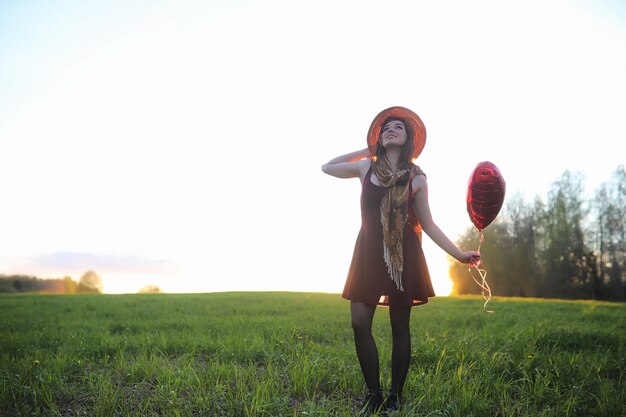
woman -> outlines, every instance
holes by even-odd
[[[425,127],[417,114],[404,107],[391,107],[379,113],[373,121],[368,132],[367,148],[334,158],[321,167],[325,173],[340,178],[359,178],[362,184],[361,205],[362,223],[342,297],[350,301],[351,315],[356,351],[368,391],[362,409],[366,413],[383,408],[398,409],[404,383],[408,371],[411,351],[409,323],[412,306],[428,303],[429,297],[435,296],[421,245],[421,229],[441,248],[460,262],[473,264],[480,261],[480,253],[476,251],[461,251],[440,229],[433,220],[429,207],[426,175],[412,161],[420,155],[425,144],[426,134]],[[392,349],[392,379],[389,394],[384,401],[380,385],[378,351],[370,329],[377,304],[389,306],[393,342]]]

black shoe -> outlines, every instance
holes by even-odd
[[[398,410],[400,406],[400,399],[398,395],[394,393],[390,393],[385,400],[385,409],[389,411]]]
[[[381,410],[383,406],[383,401],[382,394],[379,390],[378,392],[369,392],[365,398],[361,406],[360,416],[366,416],[377,412]]]

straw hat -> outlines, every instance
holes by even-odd
[[[399,106],[393,106],[382,111],[375,117],[370,126],[367,137],[367,143],[371,154],[375,156],[378,139],[379,140],[382,128],[386,121],[390,118],[397,118],[402,119],[405,123],[410,125],[414,131],[413,146],[413,152],[412,159],[417,158],[424,148],[426,139],[426,130],[424,124],[417,114],[407,108]]]

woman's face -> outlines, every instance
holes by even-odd
[[[397,120],[392,120],[384,124],[381,133],[382,146],[385,148],[392,146],[402,147],[405,143],[407,139],[407,134],[404,122]]]

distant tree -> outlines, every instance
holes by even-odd
[[[36,293],[40,292],[45,293],[75,293],[77,288],[77,283],[70,278],[72,277],[66,277],[62,279],[45,279],[24,275],[0,275],[0,293],[12,292],[29,293]]]
[[[0,293],[11,293],[16,292],[16,290],[14,284],[15,281],[10,276],[0,275]]]
[[[16,292],[40,292],[43,286],[43,282],[44,281],[32,276],[22,275],[15,275],[11,277],[13,287]]]
[[[77,291],[78,284],[69,276],[65,276],[63,279],[65,292],[67,294],[75,294]]]
[[[515,295],[537,297],[540,293],[543,277],[540,270],[537,257],[537,243],[539,227],[538,221],[543,211],[543,204],[539,199],[535,200],[534,205],[527,205],[520,194],[511,199],[506,208],[506,216],[509,222],[509,233],[511,234],[512,246],[509,254],[505,256],[508,260],[509,268],[508,277],[517,289]]]
[[[625,261],[626,251],[626,172],[623,165],[614,170],[611,181],[603,183],[598,191],[593,205],[595,210],[596,242],[596,248],[599,252],[598,271],[599,278],[596,285],[603,286],[608,293],[608,298],[621,301],[625,301],[626,269]]]
[[[565,171],[561,178],[553,184],[548,196],[548,203],[541,219],[544,229],[544,247],[541,254],[545,268],[546,287],[546,296],[553,297],[577,298],[583,295],[584,290],[589,287],[587,281],[590,273],[584,258],[588,251],[584,243],[583,221],[586,214],[582,198],[583,192],[581,175]]]
[[[53,293],[60,294],[65,293],[65,283],[63,279],[38,279],[39,288],[39,292],[46,293]]]
[[[509,257],[513,243],[506,224],[502,219],[498,219],[483,230],[484,241],[481,245],[481,252],[483,256],[483,265],[488,271],[487,282],[493,293],[501,295],[519,295],[517,284],[511,280],[511,271],[509,261]],[[478,272],[464,264],[456,262],[451,262],[449,273],[453,284],[453,292],[459,294],[477,294],[482,292],[481,288],[474,282],[474,278],[481,282]],[[476,229],[469,227],[457,242],[460,247],[467,248],[478,248],[480,235]]]
[[[147,285],[140,289],[139,293],[142,294],[159,294],[163,293],[162,289],[158,286],[154,285]]]
[[[526,204],[521,196],[514,196],[496,220],[484,230],[484,241],[482,245],[483,266],[488,272],[487,281],[494,294],[546,297],[610,299],[624,301],[626,296],[626,170],[621,165],[613,174],[611,181],[603,184],[596,194],[592,204],[583,200],[582,174],[566,171],[552,184],[546,204],[538,196],[532,204]],[[457,294],[479,293],[482,289],[472,281],[467,265],[451,262],[450,273]],[[477,247],[478,237],[477,229],[468,229],[456,242],[461,247],[468,248]],[[590,207],[594,209],[595,222],[589,223]]]
[[[103,293],[103,287],[101,278],[93,271],[90,270],[84,273],[80,280],[77,288],[77,292],[82,293]]]

